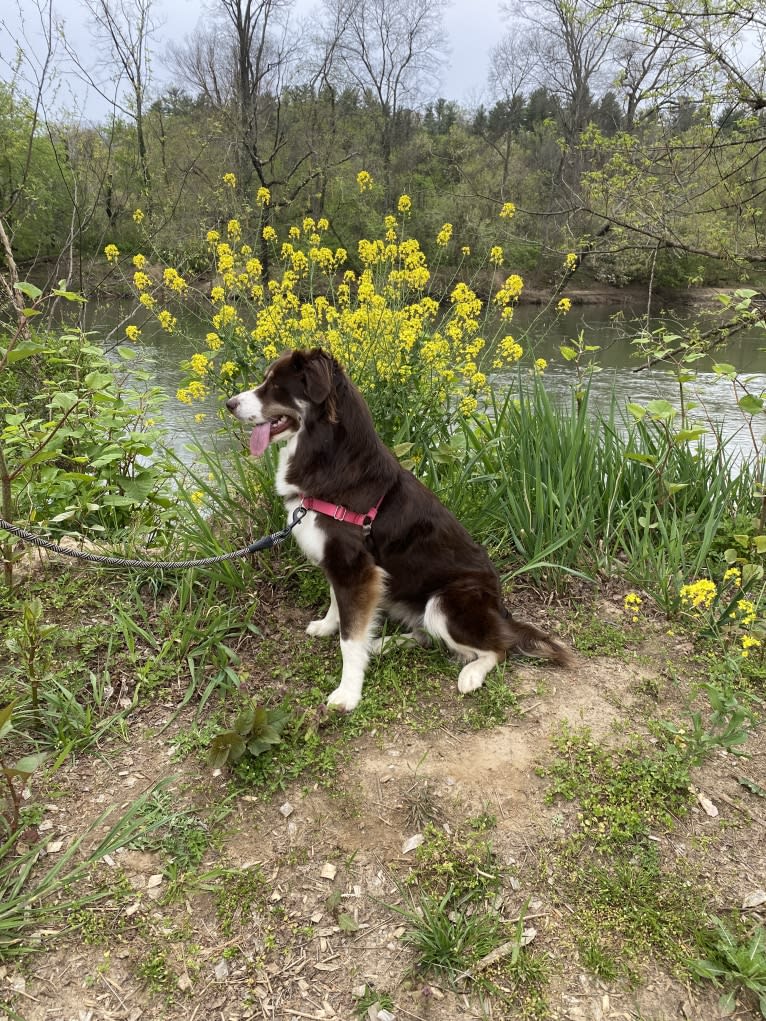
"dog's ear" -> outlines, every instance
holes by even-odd
[[[331,422],[336,422],[335,405],[334,364],[332,359],[323,351],[317,349],[311,352],[304,365],[304,376],[307,395],[312,403],[319,404],[327,403],[328,416]]]

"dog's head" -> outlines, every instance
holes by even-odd
[[[250,442],[250,451],[255,456],[260,456],[271,441],[283,441],[294,435],[309,418],[325,417],[330,423],[336,420],[335,398],[336,382],[342,371],[336,361],[321,349],[286,352],[268,368],[263,382],[255,389],[238,394],[227,401],[226,406],[238,420],[253,427]]]

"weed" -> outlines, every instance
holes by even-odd
[[[465,836],[451,835],[429,823],[424,830],[425,841],[417,848],[415,865],[405,880],[407,886],[415,886],[434,898],[442,898],[447,890],[451,890],[453,897],[459,900],[466,897],[479,900],[493,896],[501,887],[503,876],[490,844],[477,833],[469,831]]]
[[[214,893],[219,927],[224,936],[231,936],[235,930],[235,924],[238,919],[243,921],[252,910],[254,905],[264,905],[266,900],[267,884],[260,867],[258,865],[238,870],[225,870],[219,876],[219,880],[214,889]]]
[[[495,670],[488,676],[483,685],[466,700],[463,716],[464,723],[472,729],[481,730],[506,723],[510,715],[518,710],[519,698],[509,685],[509,670]]]
[[[713,929],[706,932],[701,941],[705,957],[688,960],[688,966],[691,973],[698,980],[707,979],[719,986],[731,987],[721,998],[720,1007],[723,1012],[728,1013],[736,1010],[736,999],[741,990],[745,990],[756,999],[762,1017],[766,1018],[766,929],[757,923],[749,933],[734,933],[720,918],[713,918]]]
[[[543,774],[551,781],[545,798],[549,803],[559,796],[579,802],[574,840],[579,843],[587,841],[598,848],[637,842],[645,838],[654,825],[670,826],[676,815],[685,812],[690,800],[688,763],[672,751],[664,752],[646,748],[637,742],[627,748],[610,750],[594,742],[587,727],[575,733],[565,725],[553,743],[559,755]]]
[[[397,909],[405,919],[406,928],[401,941],[415,949],[418,955],[417,968],[426,974],[435,973],[453,983],[461,974],[470,971],[472,965],[500,946],[504,940],[504,928],[497,914],[467,910],[467,901],[456,899],[454,888],[450,887],[441,897],[425,894],[408,910]]]
[[[625,628],[622,624],[613,623],[595,616],[587,621],[577,621],[573,633],[575,646],[578,651],[587,657],[608,656],[618,658],[622,657],[629,646],[635,643],[635,638]]]
[[[362,1021],[366,1021],[367,1018],[375,1014],[370,1012],[370,1007],[377,1007],[378,1010],[386,1010],[393,1012],[395,1006],[393,998],[387,993],[382,991],[376,990],[372,985],[365,985],[363,994],[359,998],[354,1008],[356,1016]]]

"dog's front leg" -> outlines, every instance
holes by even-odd
[[[349,712],[356,708],[361,698],[365,672],[369,658],[383,591],[383,572],[377,567],[369,564],[360,579],[351,587],[334,585],[339,613],[342,672],[340,684],[330,695],[327,701],[329,707]]]
[[[337,601],[334,589],[330,584],[330,607],[324,617],[310,622],[305,630],[307,634],[314,637],[326,637],[334,634],[338,631],[340,620]]]

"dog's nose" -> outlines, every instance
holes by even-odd
[[[226,407],[230,412],[234,413],[238,405],[239,398],[236,396],[231,398],[226,401]]]

